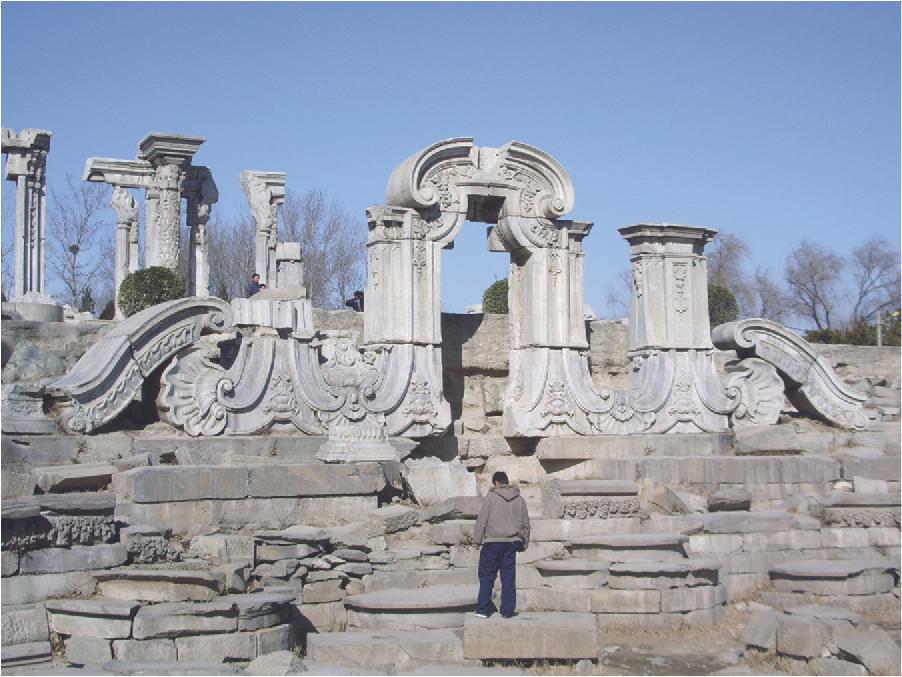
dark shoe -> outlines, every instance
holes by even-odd
[[[502,614],[502,617],[508,619],[513,618],[518,615],[517,612],[515,612],[511,614]]]
[[[475,617],[485,619],[489,618],[489,615],[485,613],[478,611],[474,611],[473,614]]]

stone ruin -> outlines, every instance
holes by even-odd
[[[899,670],[899,349],[814,347],[774,321],[750,318],[709,329],[705,247],[717,233],[709,228],[643,223],[619,229],[629,248],[634,287],[628,324],[583,320],[583,242],[593,224],[563,219],[574,205],[574,188],[566,170],[544,151],[518,142],[487,149],[464,137],[440,142],[408,158],[390,175],[386,205],[368,209],[366,313],[314,310],[304,285],[301,246],[278,241],[277,213],[284,196],[285,174],[248,171],[240,177],[257,225],[257,264],[271,289],[230,303],[205,295],[203,217],[217,196],[209,169],[189,165],[200,138],[150,134],[137,161],[89,159],[84,178],[116,184],[118,269],[132,270],[137,211],[126,186],[147,189],[148,260],[166,264],[177,250],[179,190],[188,195],[194,293],[73,339],[27,322],[4,322],[4,342],[27,337],[70,361],[38,372],[4,367],[3,468],[3,669],[65,662],[93,673],[374,672],[541,670],[542,661],[571,663],[576,673],[635,674],[663,663],[698,673],[734,674],[763,667],[825,674],[896,674]],[[474,619],[478,549],[472,542],[473,522],[492,473],[501,468],[519,484],[533,519],[532,542],[518,560],[518,618]],[[449,248],[466,220],[488,224],[488,248],[510,255],[509,317],[441,315],[441,249]],[[654,656],[628,642],[648,629],[664,634]]]

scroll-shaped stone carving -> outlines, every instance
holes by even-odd
[[[195,343],[205,332],[221,330],[231,324],[231,309],[220,299],[196,297],[176,300],[148,308],[125,320],[86,352],[69,373],[49,386],[48,391],[55,399],[62,400],[63,423],[69,431],[89,433],[114,419],[139,392],[145,379],[180,350]]]
[[[864,428],[868,421],[861,408],[866,396],[850,388],[843,383],[826,360],[815,352],[809,344],[787,328],[775,322],[760,318],[752,318],[717,326],[713,331],[714,344],[723,350],[735,349],[740,358],[757,357],[774,366],[783,380],[787,397],[798,410],[844,428]]]
[[[733,413],[733,427],[749,425],[772,425],[777,423],[784,400],[784,385],[775,368],[770,364],[758,358],[747,358],[742,360],[730,362],[725,366],[729,376],[726,382],[729,387],[737,388],[740,393],[740,404]]]

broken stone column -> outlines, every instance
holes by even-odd
[[[241,182],[250,205],[256,225],[255,250],[255,272],[260,275],[261,281],[271,288],[276,281],[276,253],[278,230],[278,209],[284,203],[286,174],[281,172],[265,172],[248,170],[241,173]]]
[[[128,274],[138,269],[138,210],[136,201],[128,190],[120,186],[116,186],[113,195],[111,205],[117,213],[115,285],[116,293],[115,301],[116,319],[122,319],[123,315],[119,307],[118,296],[118,291],[122,282]]]
[[[187,199],[187,222],[189,229],[189,256],[188,295],[193,296],[207,296],[209,292],[209,263],[206,227],[210,217],[213,205],[218,201],[218,189],[207,166],[189,167],[183,193]]]
[[[50,148],[51,132],[43,129],[25,129],[17,135],[12,129],[4,128],[2,132],[2,152],[7,155],[6,179],[17,183],[15,235],[15,276],[14,301],[55,305],[52,299],[44,296],[46,219],[46,159]]]

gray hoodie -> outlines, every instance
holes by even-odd
[[[491,489],[483,499],[482,505],[474,529],[474,540],[480,544],[487,542],[514,542],[520,540],[528,544],[530,532],[530,526],[526,503],[520,494],[519,488],[509,485],[503,485]]]

